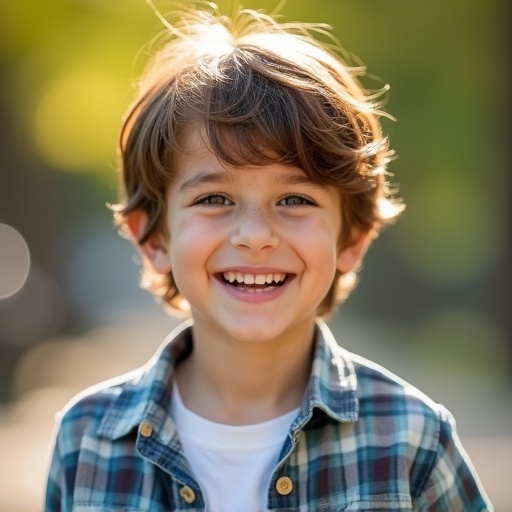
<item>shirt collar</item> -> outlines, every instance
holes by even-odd
[[[188,355],[192,349],[191,320],[182,324],[170,333],[155,356],[143,367],[119,379],[119,384],[111,383],[108,390],[114,397],[102,420],[98,429],[98,435],[111,439],[116,439],[128,434],[139,426],[142,421],[149,421],[155,424],[164,424],[168,415],[170,400],[170,384],[176,363]],[[326,324],[318,319],[315,331],[315,345],[312,371],[300,413],[301,423],[308,421],[313,414],[314,409],[319,409],[336,421],[343,422],[356,421],[358,416],[357,381],[354,368],[348,352],[340,347]]]
[[[349,352],[339,346],[330,330],[323,320],[318,319],[315,331],[315,348],[311,375],[305,395],[302,407],[302,414],[307,420],[311,417],[314,408],[318,408],[335,420],[342,422],[352,422],[358,419],[359,405],[357,395],[357,376]]]
[[[147,364],[124,377],[120,377],[121,382],[119,391],[108,408],[98,429],[98,435],[112,440],[126,435],[138,427],[144,419],[154,424],[163,424],[168,414],[171,392],[170,388],[176,363],[186,356],[192,349],[192,340],[190,328],[193,321],[189,320],[181,324],[168,335],[155,355],[149,360]]]

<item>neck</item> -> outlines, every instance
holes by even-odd
[[[227,424],[250,424],[262,422],[282,415],[300,406],[310,374],[313,352],[314,322],[310,322],[307,326],[301,324],[284,338],[257,343],[241,342],[218,335],[210,329],[202,329],[197,323],[193,327],[194,349],[191,355],[179,365],[176,371],[176,380],[186,407],[209,420]]]

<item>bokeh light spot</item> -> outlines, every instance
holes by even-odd
[[[61,75],[46,89],[35,110],[33,122],[33,131],[36,145],[45,159],[51,164],[64,170],[75,171],[85,171],[100,167],[104,168],[114,155],[116,135],[120,125],[120,108],[125,92],[119,82],[113,77],[98,71],[84,69]]]
[[[28,276],[30,265],[30,255],[28,247],[23,237],[19,232],[9,225],[0,223],[0,299],[4,299],[13,295],[21,289],[25,282]]]

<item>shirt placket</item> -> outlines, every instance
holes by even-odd
[[[168,491],[169,503],[163,504],[171,511],[183,511],[196,512],[205,510],[205,502],[199,485],[194,478],[190,467],[184,456],[182,448],[176,436],[173,437],[170,443],[163,442],[159,435],[157,423],[146,418],[139,426],[139,434],[137,440],[137,451],[154,466],[155,472],[162,471],[170,478],[165,479],[169,487]]]
[[[279,461],[273,473],[270,484],[268,496],[268,500],[269,510],[274,510],[283,511],[290,510],[299,511],[307,504],[301,502],[301,496],[300,479],[298,457],[300,438],[302,434],[301,430],[307,421],[306,417],[297,424],[293,426],[283,445]]]

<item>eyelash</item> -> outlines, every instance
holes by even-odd
[[[314,206],[317,204],[307,196],[299,194],[291,194],[279,200],[277,204],[279,206],[287,206],[294,207],[310,205],[310,206]],[[212,193],[198,199],[195,204],[205,204],[209,205],[222,206],[226,205],[233,204],[227,197],[220,193]],[[282,203],[290,199],[296,199],[297,197],[302,202],[291,204],[284,204]],[[216,202],[212,202],[212,198],[220,198],[224,201],[222,203]]]
[[[226,201],[231,202],[227,197],[219,193],[212,193],[198,199],[195,204],[208,204],[217,206],[221,206],[226,205]],[[212,197],[213,198],[221,198],[225,202],[221,203],[215,203],[211,202]]]
[[[283,206],[290,206],[292,207],[309,205],[310,206],[315,206],[316,204],[312,199],[307,196],[300,194],[291,194],[281,199],[278,203],[280,206],[282,202],[292,198],[294,198],[292,199],[298,198],[302,201],[300,203],[285,205],[287,204],[283,204]]]

